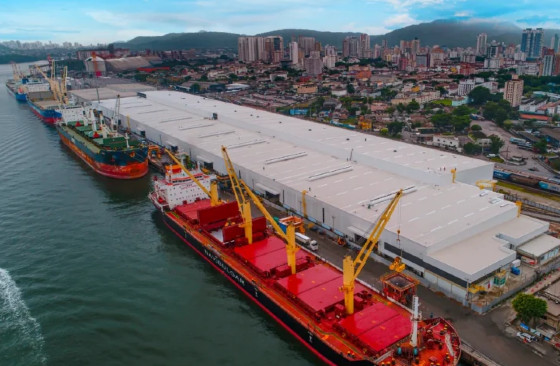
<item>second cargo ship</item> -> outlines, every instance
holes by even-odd
[[[118,179],[134,179],[142,177],[148,173],[148,147],[136,140],[129,139],[127,135],[123,135],[104,124],[102,115],[90,109],[87,111],[81,107],[62,109],[62,121],[58,123],[56,127],[62,142],[94,170],[98,173],[105,176]]]

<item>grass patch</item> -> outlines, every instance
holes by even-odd
[[[489,159],[491,160],[491,161],[500,163],[504,163],[504,160],[501,158],[497,156]]]
[[[508,182],[498,181],[496,185],[500,187],[506,188],[515,191],[529,194],[556,201],[556,202],[560,202],[560,196],[553,195],[546,192],[539,191],[535,191],[522,186],[519,186]]]
[[[445,106],[452,106],[452,100],[450,99],[439,99],[441,100],[436,100],[431,103],[442,105]]]

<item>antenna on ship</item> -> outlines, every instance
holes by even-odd
[[[129,137],[128,133],[125,133],[125,138],[127,150],[128,149],[130,148],[129,141]]]

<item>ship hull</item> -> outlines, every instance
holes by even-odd
[[[134,150],[134,158],[126,157],[127,161],[123,164],[115,164],[108,162],[108,159],[121,160],[126,156],[123,154],[130,154],[133,152],[110,152],[114,157],[103,156],[105,152],[103,149],[99,154],[89,150],[84,143],[82,143],[77,139],[72,136],[58,125],[57,129],[62,142],[65,145],[71,150],[83,161],[95,171],[100,174],[115,179],[137,179],[146,175],[148,171],[147,148],[143,147]]]
[[[54,125],[58,121],[60,121],[62,117],[61,113],[56,111],[53,109],[43,109],[38,106],[30,100],[27,100],[30,107],[32,111],[39,119],[45,123],[50,125]]]
[[[323,342],[316,334],[293,318],[283,309],[257,288],[250,280],[246,278],[222,260],[219,254],[208,248],[191,235],[187,228],[182,227],[179,223],[175,222],[168,214],[160,212],[167,227],[185,243],[231,282],[249,298],[268,314],[300,342],[313,352],[316,356],[329,365],[358,366],[375,365],[375,362],[364,360],[349,360],[332,348]]]

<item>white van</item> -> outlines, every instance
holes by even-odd
[[[523,332],[517,332],[517,337],[524,341],[528,342],[529,343],[535,341],[536,341],[536,337],[527,333]]]
[[[295,233],[296,241],[301,244],[308,246],[311,250],[316,251],[318,250],[318,246],[317,241],[312,239],[305,235],[300,233]]]

